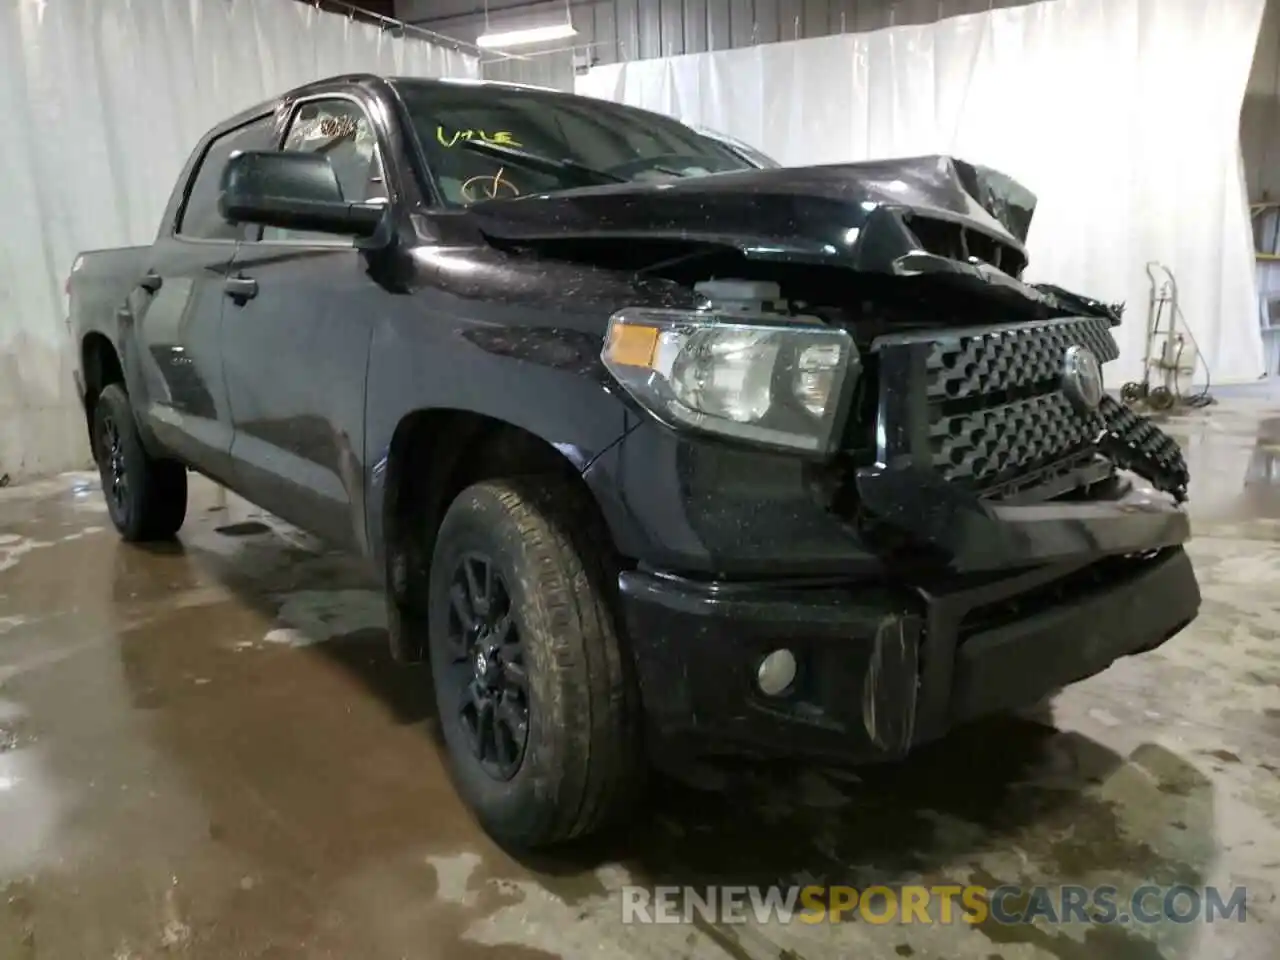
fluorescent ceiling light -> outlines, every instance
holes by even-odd
[[[578,33],[569,21],[561,24],[554,24],[493,33],[485,33],[477,38],[476,43],[480,48],[493,49],[567,38],[574,36]]]

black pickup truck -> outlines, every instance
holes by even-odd
[[[633,805],[653,763],[696,764],[724,755],[862,762],[894,759],[975,715],[1017,707],[1165,641],[1196,617],[1200,592],[1187,556],[1186,467],[1175,443],[1105,394],[1101,369],[1117,355],[1118,308],[1021,278],[1034,196],[998,172],[942,156],[788,169],[657,114],[570,95],[504,85],[348,76],[309,85],[219,124],[196,148],[177,181],[152,246],[82,254],[70,277],[70,322],[80,350],[79,386],[112,520],[127,541],[172,537],[183,523],[190,468],[285,519],[367,557],[385,579],[394,656],[428,662],[456,785],[494,836],[512,844],[547,845],[593,830]]]

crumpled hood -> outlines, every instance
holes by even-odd
[[[838,260],[857,269],[902,271],[892,264],[905,253],[922,251],[965,260],[970,252],[986,262],[1003,257],[995,266],[1015,277],[1027,263],[1024,245],[1036,198],[1017,182],[999,172],[942,155],[893,160],[739,172],[659,182],[637,182],[477,203],[468,209],[484,234],[508,241],[638,236],[729,244],[751,256]],[[911,235],[894,237],[893,225],[906,227]],[[949,244],[957,249],[935,250],[930,247]]]

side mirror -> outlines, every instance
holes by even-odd
[[[344,200],[336,174],[328,158],[317,154],[269,151],[247,151],[232,156],[224,167],[218,204],[220,214],[231,224],[252,223],[292,230],[330,233],[367,239],[376,232],[386,213],[386,203],[351,202]]]

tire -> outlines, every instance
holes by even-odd
[[[1129,405],[1145,398],[1147,391],[1140,382],[1126,382],[1121,389],[1121,401]]]
[[[610,601],[614,588],[599,544],[604,539],[583,520],[591,515],[578,490],[564,480],[534,478],[482,482],[463,491],[449,507],[438,532],[429,578],[429,653],[440,723],[456,787],[488,833],[498,842],[523,850],[545,847],[586,835],[622,817],[640,797],[646,767],[639,736],[639,705],[633,675],[620,642]],[[488,621],[498,628],[465,634],[458,591],[476,622],[486,618],[475,599],[482,594],[489,598]],[[474,692],[493,690],[485,747],[476,748],[484,702]],[[527,712],[522,728],[518,720],[522,705]],[[482,662],[476,656],[487,647],[490,653]]]
[[[94,408],[93,448],[111,521],[126,542],[141,542],[171,539],[184,523],[187,505],[187,478],[185,466],[175,461],[154,459],[143,448],[129,399],[121,384],[110,384],[101,391]]]
[[[1173,408],[1176,402],[1175,396],[1168,388],[1162,387],[1158,387],[1151,390],[1147,398],[1147,402],[1151,409],[1155,411],[1165,411]]]

